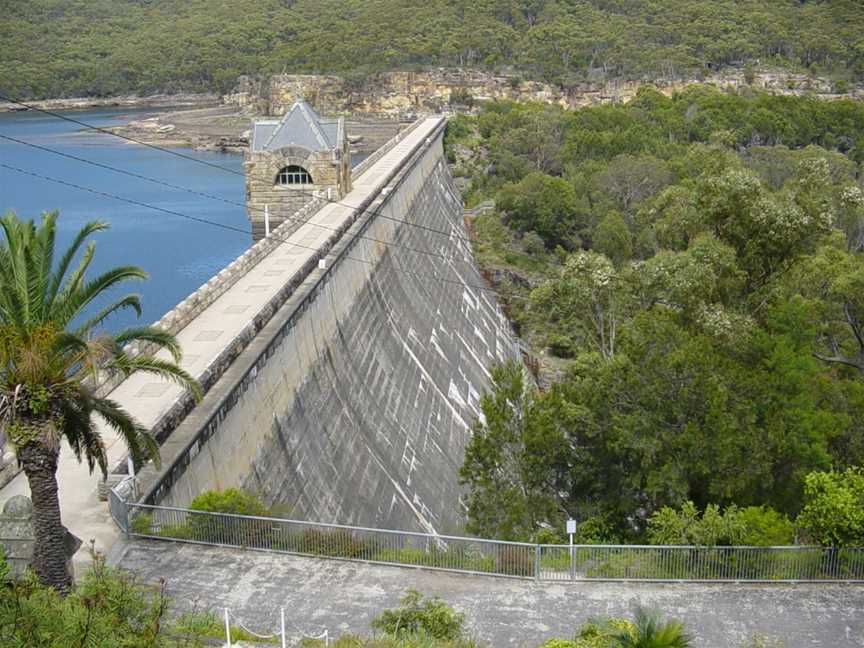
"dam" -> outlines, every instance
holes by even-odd
[[[157,436],[161,448],[162,466],[147,465],[123,483],[132,498],[150,504],[185,506],[202,490],[240,487],[259,494],[266,504],[299,519],[443,533],[459,531],[465,518],[457,475],[473,421],[480,415],[479,397],[489,385],[491,364],[519,357],[519,350],[507,320],[473,263],[460,197],[454,187],[443,151],[444,118],[421,118],[353,170],[351,190],[337,202],[317,197],[160,320],[157,324],[176,335],[185,353],[181,365],[200,380],[207,393],[197,405],[177,385],[139,374],[103,388]],[[64,447],[58,476],[64,523],[83,540],[96,539],[98,548],[107,549],[116,533],[104,502],[97,500],[97,480]],[[103,430],[113,471],[108,485],[126,478],[125,448],[109,430]],[[2,499],[27,490],[21,474],[2,490]]]

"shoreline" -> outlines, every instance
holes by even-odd
[[[26,100],[22,102],[36,109],[47,110],[83,110],[97,108],[119,107],[140,108],[179,108],[214,107],[222,105],[222,95],[213,93],[183,93],[179,94],[160,94],[144,96],[130,95],[107,97],[85,97],[33,100]],[[15,103],[0,100],[0,112],[27,112],[32,109]]]

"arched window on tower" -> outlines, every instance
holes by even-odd
[[[304,185],[313,184],[312,178],[308,171],[302,167],[297,165],[290,165],[281,169],[276,176],[275,184],[280,185]]]

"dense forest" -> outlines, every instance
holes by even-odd
[[[864,544],[864,426],[864,196],[861,164],[864,159],[864,104],[744,92],[736,94],[695,85],[670,98],[645,88],[629,104],[566,110],[539,104],[490,103],[475,117],[459,116],[448,126],[447,152],[471,202],[494,198],[497,208],[472,222],[479,261],[494,278],[518,328],[543,360],[542,390],[532,387],[516,365],[497,369],[463,467],[472,532],[513,539],[558,540],[568,515],[580,521],[580,540],[780,544],[798,540],[834,544]]]
[[[514,68],[531,77],[565,85],[586,78],[627,77],[631,78],[696,77],[728,65],[776,65],[835,78],[841,85],[864,78],[864,5],[857,0],[453,0],[75,0],[0,0],[0,91],[21,98],[37,98],[187,91],[227,91],[235,85],[238,75],[281,72],[340,73],[359,79],[379,70],[431,66],[473,66],[489,69]]]

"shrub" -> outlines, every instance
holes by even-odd
[[[523,249],[527,254],[534,255],[539,255],[545,253],[545,244],[542,238],[535,231],[527,231],[522,238],[522,245]]]
[[[86,646],[90,648],[114,648],[119,645],[129,648],[166,648],[177,645],[167,638],[165,615],[169,605],[162,592],[142,585],[130,574],[107,567],[102,556],[94,555],[93,567],[83,575],[77,585],[64,599],[56,591],[41,584],[31,574],[0,590],[0,644],[11,647],[50,648],[73,646]]]
[[[850,468],[843,472],[813,472],[807,475],[804,489],[805,505],[797,519],[798,524],[812,540],[824,546],[845,547],[864,546],[864,468]]]
[[[621,636],[635,637],[635,625],[626,619],[611,618],[601,620],[591,620],[581,625],[576,634],[573,644],[574,648],[619,648]]]
[[[423,633],[435,639],[454,640],[461,638],[464,615],[456,612],[438,597],[424,599],[417,590],[409,589],[400,601],[401,607],[385,610],[371,621],[371,627],[393,637]]]
[[[325,556],[329,556],[349,558],[366,558],[371,548],[363,541],[347,530],[339,529],[330,530],[306,529],[302,533],[299,539],[302,552]]]
[[[794,526],[787,516],[767,507],[751,507],[739,509],[733,505],[722,512],[716,505],[708,505],[701,514],[692,502],[686,502],[679,511],[666,506],[653,514],[649,520],[648,537],[651,544],[690,544],[707,546],[722,545],[740,545],[771,546],[792,544],[794,537]]]
[[[741,539],[741,544],[756,546],[777,546],[794,544],[794,525],[786,515],[767,507],[748,507],[738,511],[737,518],[743,527]]]
[[[193,499],[189,507],[192,510],[254,516],[266,516],[270,513],[259,498],[251,494],[236,488],[229,488],[221,491],[217,490],[204,491]]]

